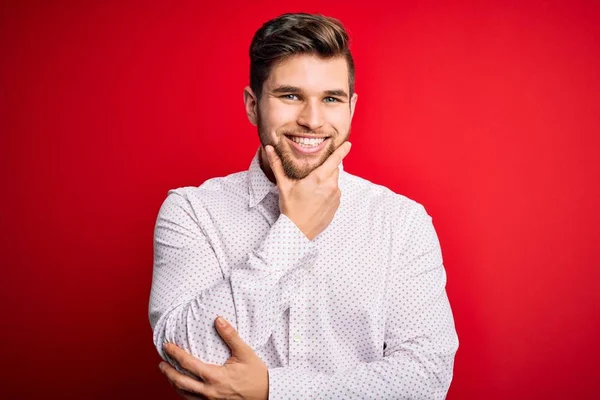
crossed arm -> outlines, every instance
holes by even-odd
[[[266,365],[242,339],[230,324],[224,318],[220,317],[215,320],[216,329],[223,340],[229,347],[232,355],[223,366],[207,364],[187,353],[175,345],[169,343],[164,346],[165,352],[181,366],[188,374],[181,373],[164,361],[159,364],[160,369],[180,395],[187,399],[207,398],[212,399],[229,399],[236,398],[252,400],[268,400],[268,371]]]
[[[176,382],[183,382],[175,372],[202,376],[204,369],[233,371],[234,349],[214,323],[219,314],[232,323],[231,330],[239,333],[253,366],[252,371],[259,370],[253,349],[259,349],[266,344],[276,322],[288,307],[295,290],[303,281],[303,275],[317,256],[316,250],[294,224],[282,214],[264,240],[248,257],[247,262],[234,267],[226,278],[222,272],[215,254],[199,227],[189,203],[180,194],[171,194],[161,209],[155,233],[155,266],[150,312],[155,344],[161,356],[178,370],[165,369]],[[328,375],[289,367],[271,368],[266,376],[268,394],[271,399],[298,396],[315,399],[322,395],[338,398],[444,398],[451,380],[454,355],[458,345],[451,312],[445,292],[446,277],[437,240],[431,224],[423,224],[423,219],[430,219],[420,207],[407,216],[407,230],[418,229],[422,239],[407,249],[398,242],[394,249],[398,263],[405,267],[392,270],[386,297],[387,314],[384,357],[372,362],[356,364],[353,368]],[[203,383],[209,397],[219,398],[215,388],[229,387],[205,373]],[[278,234],[293,237],[293,243],[287,250],[276,246]],[[409,296],[413,287],[423,288],[419,302]],[[167,351],[170,346],[163,348],[166,343],[173,343],[182,350],[178,353]],[[220,373],[222,378],[232,379],[230,389],[239,384],[236,377]],[[256,393],[264,393],[264,385],[257,385]],[[202,271],[202,279],[192,271]],[[244,371],[241,365],[236,371]],[[210,382],[217,382],[214,388]]]

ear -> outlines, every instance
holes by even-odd
[[[353,94],[350,101],[350,108],[351,116],[350,120],[352,120],[354,114],[357,101],[358,97],[358,95],[357,93],[353,93]]]
[[[257,99],[250,86],[246,86],[244,90],[244,100],[246,112],[249,120],[251,124],[256,126],[258,121],[257,110]]]

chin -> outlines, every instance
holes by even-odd
[[[299,180],[303,179],[309,175],[313,171],[323,164],[330,153],[325,152],[316,159],[313,158],[307,159],[307,157],[297,158],[288,154],[282,157],[282,162],[283,168],[286,174],[290,179]]]

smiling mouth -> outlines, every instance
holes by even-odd
[[[285,135],[285,137],[289,142],[289,144],[293,152],[299,157],[303,157],[307,156],[309,157],[318,155],[329,145],[331,137],[313,137],[303,136],[289,135]]]
[[[305,136],[285,135],[289,140],[301,147],[306,148],[315,148],[322,144],[322,143],[328,139],[328,137],[309,137]]]

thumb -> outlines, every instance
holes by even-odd
[[[282,163],[279,157],[276,153],[274,148],[270,145],[265,146],[265,150],[267,154],[269,164],[275,176],[277,183],[277,185],[281,187],[281,185],[286,181],[286,176],[283,168]]]
[[[215,322],[216,328],[219,334],[231,350],[232,356],[235,356],[239,358],[242,358],[250,353],[253,353],[253,351],[241,338],[238,333],[225,318],[219,316]]]

